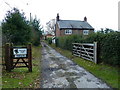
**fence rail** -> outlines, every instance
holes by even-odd
[[[95,43],[90,44],[92,43],[73,43],[73,47],[72,54],[76,56],[81,57],[81,58],[89,60],[95,63],[97,63],[97,42],[93,42]]]

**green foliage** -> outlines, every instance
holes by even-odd
[[[47,42],[50,44],[52,44],[52,38],[47,38]]]
[[[56,36],[55,41],[55,46],[58,47],[59,45],[59,41],[58,43],[59,40]]]
[[[120,33],[116,33],[118,32],[114,33],[111,33],[107,34],[103,40],[103,41],[102,45],[103,44],[101,47],[101,57],[104,62],[109,64],[116,65],[120,65]]]
[[[68,50],[72,51],[72,43],[79,43],[83,42],[84,37],[80,35],[68,35],[70,36],[66,36],[57,38],[59,40],[55,41],[57,42],[57,46],[62,48]]]
[[[100,31],[97,32],[105,34],[109,33],[114,32],[114,30],[107,28],[104,30],[103,29],[102,27]]]
[[[120,65],[120,59],[119,61],[120,56],[118,55],[120,55],[120,51],[119,51],[120,49],[119,45],[120,47],[120,33],[118,32],[113,32],[105,34],[101,33],[97,32],[99,33],[95,33],[88,36],[85,40],[86,42],[90,42],[91,43],[95,41],[98,42],[98,52],[99,62],[102,62],[113,65]]]
[[[120,32],[114,32],[103,34],[105,33],[96,32],[98,33],[93,33],[89,35],[86,37],[79,35],[73,35],[61,37],[60,36],[57,40],[57,44],[56,46],[61,48],[64,49],[72,51],[72,43],[90,43],[97,42],[98,44],[98,62],[103,62],[107,64],[116,65],[120,65]]]
[[[2,23],[2,27],[3,33],[5,36],[7,40],[7,42],[17,44],[17,45],[21,44],[25,44],[29,42],[30,42],[31,38],[31,29],[28,22],[24,16],[24,13],[20,13],[20,11],[16,8],[15,8],[12,10],[7,12],[6,16],[3,22]]]
[[[35,18],[32,22],[32,33],[33,31],[32,36],[33,37],[32,40],[33,45],[38,46],[40,45],[40,38],[42,35],[42,28],[40,24],[40,20],[38,20]]]

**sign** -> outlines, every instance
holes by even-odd
[[[32,45],[31,44],[27,44],[29,45],[22,47],[24,46],[20,47],[15,46],[17,47],[13,47],[13,44],[11,44],[7,43],[6,45],[5,43],[5,62],[6,70],[10,72],[12,70],[15,68],[19,68],[26,67],[28,68],[29,72],[32,72]]]
[[[15,58],[20,58],[27,57],[27,48],[13,48],[13,54]]]

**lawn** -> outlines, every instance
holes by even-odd
[[[83,58],[73,56],[71,52],[67,50],[63,50],[63,49],[57,47],[57,49],[53,43],[52,45],[49,46],[51,46],[63,55],[74,61],[74,62],[80,66],[81,66],[87,70],[91,73],[95,75],[97,77],[101,79],[105,82],[110,86],[113,88],[119,88],[120,90],[120,82],[119,84],[120,79],[119,76],[120,78],[118,70],[120,70],[120,68],[111,66],[109,65],[107,65],[103,63],[97,64],[93,64],[95,63],[82,59]]]
[[[33,64],[32,72],[28,72],[28,68],[16,68],[10,72],[8,72],[4,70],[2,72],[2,87],[3,89],[8,88],[40,88],[40,80],[39,82],[40,78],[40,67],[41,51],[41,46],[37,47],[32,47],[32,58],[33,56],[32,61],[32,66]]]

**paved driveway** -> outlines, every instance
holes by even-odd
[[[109,86],[107,86],[104,82],[97,78],[93,75],[87,71],[83,68],[77,65],[73,62],[67,58],[63,56],[59,53],[44,43],[42,43],[43,48],[42,49],[42,60],[41,64],[42,70],[42,74],[41,87],[44,88],[109,88]]]

